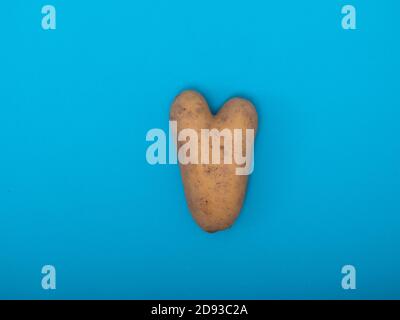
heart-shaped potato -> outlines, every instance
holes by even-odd
[[[253,146],[258,123],[257,113],[251,102],[240,98],[234,98],[225,103],[217,115],[213,116],[206,101],[201,94],[190,90],[179,94],[174,101],[170,113],[170,121],[176,121],[177,126],[175,135],[178,149],[178,155],[188,155],[198,160],[197,162],[185,163],[180,159],[180,166],[187,203],[193,217],[202,229],[208,232],[216,232],[230,227],[238,216],[242,207],[247,187],[248,174],[237,174],[241,167],[249,166],[249,160],[252,166]],[[197,148],[181,150],[188,141],[179,136],[187,129],[197,133],[198,138],[196,142]],[[232,141],[221,135],[217,140],[213,140],[213,134],[224,131],[226,133],[231,132]],[[212,130],[210,136],[204,135],[204,129]],[[251,154],[246,156],[246,163],[243,163],[244,152]],[[234,132],[242,132],[241,137]],[[249,132],[253,132],[253,139],[247,140],[252,137]],[[232,161],[228,162],[230,154]],[[242,161],[237,160],[242,157]]]

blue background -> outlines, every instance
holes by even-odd
[[[214,1],[121,1],[19,1],[1,3],[0,36],[0,298],[29,298],[50,299],[73,298],[257,298],[400,298],[400,125],[400,87],[399,2],[394,0],[349,1],[357,10],[357,30],[342,30],[341,25],[343,1]],[[146,161],[146,132],[154,127],[167,130],[170,104],[176,94],[187,88],[197,89],[205,95],[214,111],[230,97],[238,95],[251,99],[259,111],[260,127],[256,142],[255,171],[251,177],[245,205],[237,222],[230,230],[213,234],[204,233],[194,222],[187,209],[177,165],[151,166]],[[57,31],[44,31],[41,27],[41,7],[49,3],[57,8]],[[57,268],[57,290],[47,292],[41,288],[41,267],[48,263]],[[341,288],[341,267],[352,263],[357,269],[357,290],[347,292]]]

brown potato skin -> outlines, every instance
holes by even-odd
[[[202,229],[208,232],[216,232],[230,227],[238,216],[242,207],[246,191],[248,176],[235,174],[238,164],[224,164],[180,164],[180,169],[183,181],[184,189],[188,205],[194,219]],[[170,110],[170,120],[177,121],[177,130],[178,134],[182,129],[189,128],[195,129],[200,139],[200,129],[214,128],[221,130],[225,128],[232,129],[252,129],[257,130],[258,119],[255,107],[247,100],[239,98],[234,98],[227,101],[217,114],[213,116],[206,101],[201,94],[192,90],[181,92],[175,99]],[[179,149],[184,142],[178,142]],[[211,141],[210,143],[210,156],[211,154]],[[245,139],[242,146],[245,147]],[[200,141],[199,143],[199,154],[200,152]]]

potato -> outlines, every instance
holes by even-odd
[[[202,139],[202,129],[216,129],[220,131],[227,128],[234,138],[233,129],[242,129],[243,135],[238,143],[242,148],[241,154],[245,153],[246,147],[253,150],[253,141],[247,142],[245,138],[245,129],[253,129],[255,134],[258,123],[257,113],[251,102],[240,98],[234,98],[226,102],[217,115],[213,116],[206,101],[201,94],[189,90],[182,93],[175,98],[170,111],[170,120],[177,122],[177,138],[184,129],[191,128],[198,134],[198,155],[195,155],[199,163],[180,164],[180,169],[183,181],[184,190],[188,205],[193,217],[200,227],[208,232],[214,232],[226,229],[232,225],[238,216],[242,207],[247,187],[248,175],[237,175],[237,167],[243,167],[243,163],[238,164],[233,155],[238,152],[233,148],[237,146],[222,138],[220,140],[220,157],[215,155],[215,159],[220,159],[220,164],[211,161],[216,143],[213,139]],[[224,154],[225,150],[229,155],[229,148],[232,152],[232,163],[225,161]],[[187,141],[177,141],[178,152]],[[202,149],[200,142],[209,142],[209,148]],[[210,162],[202,161],[202,156]],[[209,155],[205,155],[208,149]]]

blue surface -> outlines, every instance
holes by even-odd
[[[44,1],[19,1],[3,2],[0,23],[0,298],[37,298],[41,299],[82,298],[345,298],[400,298],[400,86],[399,1],[349,1],[357,10],[357,30],[342,30],[341,23],[343,1],[160,1],[48,1],[57,8],[57,31],[41,30],[41,8]],[[187,209],[177,165],[153,166],[146,163],[146,132],[152,128],[168,129],[169,103],[185,87],[202,91],[215,111],[228,98],[239,95],[252,99],[259,112],[260,128],[256,141],[255,170],[251,178],[244,208],[234,227],[225,232],[206,234],[194,223]],[[357,269],[357,290],[347,292],[341,288],[341,267],[352,263]],[[57,268],[57,290],[45,292],[41,287],[41,266],[51,264]]]

